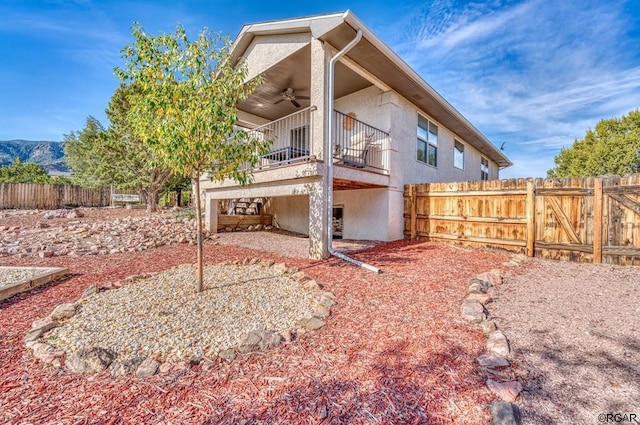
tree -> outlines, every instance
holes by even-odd
[[[634,173],[640,171],[640,110],[636,110],[621,118],[603,119],[596,126],[595,130],[589,129],[583,139],[575,141],[571,147],[562,149],[560,153],[554,158],[555,166],[547,172],[549,177],[579,177],[609,175],[621,175]]]
[[[195,40],[189,40],[183,27],[178,26],[173,34],[148,36],[139,23],[132,27],[134,42],[123,49],[122,54],[126,62],[125,68],[116,68],[116,74],[126,84],[136,84],[141,90],[141,95],[136,97],[129,114],[137,135],[148,143],[151,148],[176,175],[191,178],[194,184],[197,228],[197,292],[201,292],[203,287],[202,230],[202,211],[200,187],[200,178],[206,173],[212,181],[231,179],[241,184],[247,183],[251,179],[250,169],[258,163],[257,155],[268,152],[268,143],[252,138],[247,132],[236,129],[238,103],[247,98],[260,82],[259,78],[246,82],[247,70],[246,65],[241,63],[234,67],[231,62],[231,40],[210,35],[206,29],[200,32]]]
[[[45,184],[54,182],[54,180],[41,165],[33,163],[23,163],[17,156],[11,165],[0,167],[0,182],[5,183],[38,183]]]
[[[106,113],[111,125],[107,130],[93,117],[88,117],[86,127],[80,132],[65,135],[65,153],[69,164],[76,173],[76,178],[81,184],[92,187],[112,185],[119,189],[134,189],[143,194],[147,202],[147,211],[156,212],[161,191],[171,176],[170,170],[153,152],[143,139],[136,137],[128,116],[132,99],[141,94],[135,85],[123,86],[116,90],[110,101]]]

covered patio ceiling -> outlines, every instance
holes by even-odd
[[[282,94],[287,88],[291,88],[296,96],[310,97],[311,73],[310,46],[309,44],[270,68],[262,74],[264,81],[251,96],[239,105],[239,109],[271,121],[293,113],[300,109],[310,106],[310,99],[295,98],[300,105],[299,109],[288,100],[283,100]],[[336,63],[335,98],[339,98],[372,85],[371,83],[341,63]]]

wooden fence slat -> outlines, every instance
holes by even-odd
[[[409,186],[410,194],[410,233],[411,239],[415,239],[417,234],[417,189],[415,185]]]
[[[526,252],[527,256],[532,257],[534,256],[535,238],[535,187],[533,182],[527,182],[526,212],[526,223],[527,227],[526,246]]]
[[[594,181],[593,215],[593,263],[602,263],[602,245],[603,211],[603,191],[602,178],[596,178]]]

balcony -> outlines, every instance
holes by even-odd
[[[346,166],[364,169],[364,168],[383,171],[388,171],[390,143],[390,134],[358,120],[353,116],[334,110],[334,120],[335,126],[333,138],[333,157],[337,164],[341,164]]]
[[[248,133],[259,140],[264,141],[270,140],[272,143],[270,151],[266,154],[259,157],[258,169],[265,169],[290,164],[307,161],[310,159],[311,127],[312,112],[317,108],[311,106],[279,119],[249,130]]]
[[[335,129],[332,142],[334,164],[339,165],[378,172],[388,170],[390,143],[390,137],[388,133],[367,124],[339,111],[333,110]],[[312,112],[316,110],[316,106],[310,106],[287,116],[246,131],[252,136],[263,141],[270,140],[272,144],[269,152],[259,157],[257,170],[266,170],[287,165],[310,161],[312,157]]]

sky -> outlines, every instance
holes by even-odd
[[[504,0],[472,2],[449,0],[368,0],[303,2],[254,0],[232,1],[207,0],[197,1],[0,0],[0,140],[63,140],[65,134],[82,129],[89,115],[108,125],[104,110],[119,83],[112,70],[124,64],[119,51],[132,41],[131,24],[139,21],[149,34],[171,33],[179,22],[192,36],[205,27],[235,39],[243,24],[350,10],[497,146],[502,146],[514,165],[500,172],[501,178],[522,177],[544,177],[562,147],[568,147],[602,119],[620,117],[640,107],[640,0]]]

